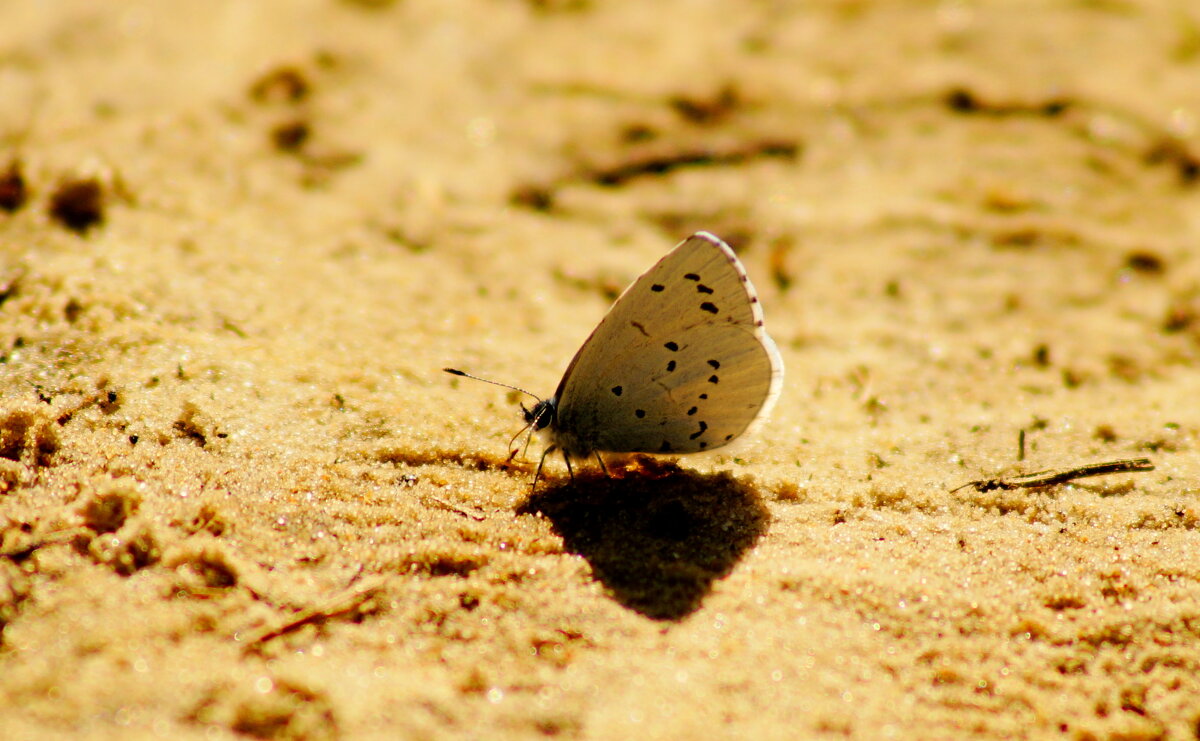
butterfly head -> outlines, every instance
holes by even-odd
[[[557,410],[557,401],[554,397],[549,399],[541,400],[531,409],[527,409],[522,404],[522,410],[524,414],[524,421],[536,431],[542,430],[554,424]]]

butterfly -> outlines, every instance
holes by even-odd
[[[707,451],[729,444],[770,412],[782,388],[783,364],[774,341],[766,334],[759,299],[740,261],[729,246],[713,234],[701,231],[682,241],[622,293],[570,362],[554,395],[544,400],[518,387],[500,384],[539,399],[532,409],[523,408],[526,428],[543,434],[549,439],[534,476],[535,488],[547,455],[559,449],[573,478],[572,461],[594,456],[606,471],[601,452],[679,454]],[[448,367],[447,373],[495,383]]]

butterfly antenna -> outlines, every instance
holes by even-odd
[[[519,387],[476,376],[455,368],[443,368],[443,371],[456,376],[464,377],[517,391],[525,394],[541,402],[541,398],[531,392]]]
[[[522,388],[476,376],[455,368],[443,368],[444,372],[454,375],[464,377],[517,391],[525,394],[535,399],[540,403],[542,399],[536,395]],[[529,429],[529,434],[520,452],[523,458],[533,435],[533,421],[530,421],[511,438],[508,444],[510,451],[515,440]],[[530,417],[530,412],[521,405],[527,419]],[[513,455],[518,451],[512,450]]]

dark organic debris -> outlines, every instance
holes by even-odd
[[[955,488],[951,493],[969,486],[973,487],[981,493],[999,489],[1010,490],[1021,488],[1041,488],[1070,482],[1077,479],[1101,475],[1120,473],[1154,471],[1155,467],[1148,458],[1135,458],[1110,461],[1057,469],[1052,469],[1009,477],[1002,477],[972,481]]]
[[[84,234],[92,228],[102,224],[104,220],[104,191],[99,181],[93,178],[68,180],[62,182],[52,195],[49,207],[49,213],[52,218],[66,228],[79,234]]]
[[[24,206],[28,198],[28,188],[23,174],[20,160],[13,159],[9,164],[6,170],[0,174],[0,209],[11,214]]]

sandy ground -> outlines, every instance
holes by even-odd
[[[1190,2],[785,2],[428,0],[62,3],[5,2],[0,19],[0,738],[1008,738],[1194,738],[1200,730],[1200,569],[1197,442],[1200,431],[1200,14]],[[506,441],[521,427],[517,396],[440,373],[449,364],[546,394],[620,289],[695,229],[723,235],[744,259],[788,371],[772,418],[735,450],[633,465],[609,482],[588,468],[573,485],[557,460],[532,494],[530,462],[507,462]],[[1156,468],[1040,488],[953,487],[998,476],[1143,456]]]

